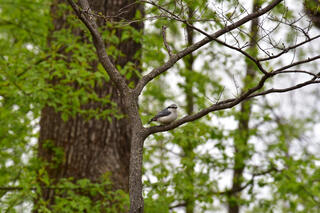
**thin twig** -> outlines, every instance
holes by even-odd
[[[172,56],[172,54],[169,46],[167,42],[166,35],[166,31],[167,27],[166,26],[162,26],[162,35],[164,44],[167,51],[170,57]]]
[[[310,41],[320,38],[320,35],[316,35],[318,36],[315,36],[311,38],[309,38],[304,41],[292,46],[285,48],[283,48],[281,52],[275,55],[274,55],[267,57],[258,59],[258,61],[265,61],[270,60],[276,58],[277,58],[282,55],[286,53],[291,50],[303,45],[310,42]]]

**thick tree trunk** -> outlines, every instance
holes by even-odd
[[[61,119],[60,113],[56,112],[54,108],[47,106],[42,111],[40,125],[40,131],[38,155],[43,160],[49,163],[47,169],[50,179],[55,182],[62,178],[73,177],[75,180],[85,178],[98,183],[102,175],[109,174],[114,188],[129,192],[129,180],[130,142],[132,135],[131,128],[127,118],[117,119],[112,115],[110,123],[107,119],[92,119],[88,120],[80,115],[70,118],[66,122]],[[113,16],[117,15],[120,9],[126,6],[126,12],[122,13],[119,18],[124,18],[131,21],[135,16],[137,9],[144,13],[140,4],[132,4],[135,0],[90,0],[89,2],[92,10],[103,14],[107,16]],[[119,44],[118,49],[125,55],[118,58],[114,63],[121,66],[125,65],[129,61],[133,62],[137,67],[140,67],[139,59],[135,56],[142,46],[130,39]],[[123,100],[114,84],[106,82],[101,86],[96,85],[94,89],[99,97],[104,97],[110,94],[110,100],[117,104],[120,113],[126,114]],[[59,15],[58,9],[59,5],[66,2],[63,0],[55,0],[51,8],[54,27],[53,31],[58,31],[65,28],[71,28],[68,24],[67,19],[70,14],[65,14]],[[63,152],[63,159],[57,167],[51,166],[54,162],[54,152],[46,145],[49,141],[55,147],[60,148]],[[52,189],[43,189],[42,194],[43,199],[52,204],[55,193]],[[100,107],[109,108],[97,103],[92,102],[81,107],[88,109]],[[71,29],[75,36],[82,36],[85,43],[88,39],[80,29]],[[142,23],[135,23],[130,25],[139,31],[143,28]],[[93,72],[97,64],[97,61],[88,61],[92,66]],[[103,26],[106,22],[102,20],[98,20],[98,25]],[[137,76],[133,75],[130,81],[137,82]],[[120,36],[121,32],[117,30],[117,35]],[[78,86],[74,84],[75,89]]]

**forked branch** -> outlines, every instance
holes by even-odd
[[[262,9],[248,15],[232,24],[231,24],[216,32],[208,36],[179,52],[175,54],[165,63],[159,67],[156,68],[146,75],[142,77],[138,83],[135,89],[136,93],[139,94],[141,93],[146,84],[173,66],[177,61],[200,48],[205,45],[224,34],[233,30],[241,26],[249,21],[262,15],[268,12],[274,8],[276,6],[284,0],[274,0],[268,5]],[[156,5],[154,2],[145,1],[141,1],[143,2]]]
[[[272,93],[282,93],[287,92],[301,88],[307,86],[307,85],[318,84],[320,83],[320,74],[314,74],[310,72],[304,71],[294,70],[296,71],[289,70],[287,71],[280,67],[278,70],[265,74],[260,80],[255,87],[248,90],[236,98],[224,100],[214,104],[209,107],[202,110],[195,114],[186,116],[168,125],[164,126],[155,126],[147,128],[147,133],[150,134],[166,131],[173,129],[188,122],[196,120],[203,117],[209,113],[212,112],[224,109],[228,109],[233,107],[243,101],[254,98],[254,97],[266,95]],[[312,76],[312,78],[306,81],[287,88],[277,89],[272,88],[264,91],[258,92],[264,85],[267,80],[277,75],[284,73],[288,73],[289,72],[295,72],[307,74]],[[310,61],[311,59],[300,61],[292,64],[292,66],[285,66],[287,67],[291,67],[298,64],[306,63],[306,61]],[[312,58],[313,60],[320,59],[320,55]]]
[[[105,43],[103,40],[98,28],[96,21],[96,17],[95,16],[91,14],[91,10],[89,4],[87,0],[79,0],[80,5],[78,5],[72,0],[68,0],[69,3],[73,9],[80,20],[86,25],[90,32],[92,36],[95,48],[96,48],[97,54],[100,62],[110,77],[111,80],[116,84],[118,88],[121,93],[125,93],[128,92],[129,88],[126,83],[125,79],[115,67],[114,65],[107,54]]]

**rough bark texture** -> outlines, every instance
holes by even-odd
[[[240,213],[240,208],[239,199],[241,199],[240,193],[244,178],[243,173],[246,165],[245,164],[250,155],[248,149],[248,143],[250,136],[250,129],[249,124],[251,113],[251,108],[252,104],[251,101],[242,101],[241,106],[240,113],[238,123],[238,130],[237,137],[235,137],[234,146],[235,155],[234,156],[234,163],[232,185],[231,192],[235,192],[229,195],[228,206],[228,213]],[[245,90],[253,86],[251,85],[256,83],[256,79],[257,71],[253,63],[247,62],[247,69],[246,74],[244,80],[244,90]],[[249,51],[253,51],[252,55],[256,55],[256,45],[258,37],[258,26],[259,22],[258,18],[254,18],[251,23],[250,35],[251,35],[249,47]],[[260,8],[259,0],[255,0],[253,4],[253,12],[257,12]]]
[[[144,202],[142,194],[143,187],[142,184],[142,175],[143,153],[143,144],[145,137],[139,134],[134,134],[132,140],[131,158],[130,161],[130,178],[129,182],[130,188],[129,194],[130,192],[130,213],[143,213],[144,211]],[[137,128],[137,132],[138,132],[142,129],[141,128]]]
[[[54,146],[62,149],[64,154],[63,160],[58,167],[52,167],[48,166],[47,171],[51,179],[58,180],[61,178],[74,177],[75,180],[83,178],[87,178],[93,181],[98,181],[102,175],[109,173],[114,189],[122,189],[128,192],[129,188],[128,182],[129,172],[131,129],[127,118],[119,119],[112,117],[112,121],[95,119],[87,120],[81,116],[77,115],[65,122],[61,118],[60,113],[56,112],[52,107],[45,107],[42,111],[40,125],[40,129],[39,148],[38,153],[39,157],[50,164],[54,163],[54,152],[45,145],[49,140]],[[116,16],[121,8],[135,2],[134,0],[90,0],[91,9],[107,16]],[[135,63],[139,68],[139,60],[133,56],[140,50],[141,45],[130,39],[125,42],[119,43],[118,48],[125,55],[119,58],[113,63],[123,66],[129,61]],[[112,83],[106,82],[101,86],[95,86],[95,92],[101,97],[111,94],[110,99],[118,105],[119,113],[126,114],[124,103],[116,87]],[[60,4],[64,4],[65,0],[56,0],[52,2],[51,13],[53,19],[54,31],[58,31],[64,28],[70,28],[66,21],[69,14],[59,15],[58,8]],[[126,13],[121,13],[121,17],[130,20],[135,16],[137,9],[143,14],[142,8],[138,3],[126,8]],[[54,190],[43,190],[42,195],[43,199],[51,203],[53,202]],[[107,108],[111,106],[101,106],[101,104],[92,102],[82,107],[87,109],[101,107]],[[79,36],[83,37],[83,43],[88,40],[80,29],[71,29],[75,36]],[[139,30],[143,28],[142,24],[136,23],[131,25]],[[97,65],[97,61],[90,61],[93,71]],[[106,24],[102,19],[97,21],[100,27]],[[137,81],[138,77],[134,74],[130,81]],[[117,35],[120,36],[121,32],[117,30]],[[75,89],[78,86],[74,84]]]

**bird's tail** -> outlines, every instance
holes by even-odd
[[[154,118],[153,118],[147,123],[149,124],[153,121],[157,120]]]

